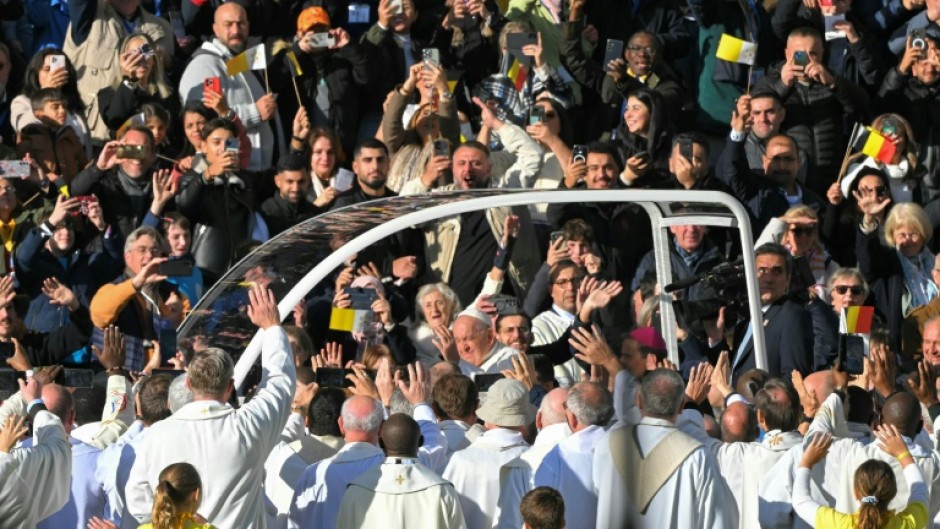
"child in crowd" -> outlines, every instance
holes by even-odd
[[[525,529],[563,529],[565,525],[565,510],[564,499],[558,491],[550,487],[542,486],[529,491],[523,498],[520,507]]]
[[[83,144],[73,128],[66,126],[68,115],[68,103],[64,94],[57,88],[42,88],[30,100],[34,116],[40,121],[26,126],[20,132],[17,145],[17,153],[20,158],[28,154],[48,173],[64,178],[66,182],[71,181],[88,162]]]
[[[190,301],[192,307],[200,299],[203,293],[203,278],[201,270],[195,266],[193,257],[191,253],[192,233],[190,221],[180,213],[172,212],[164,214],[163,223],[163,231],[169,246],[169,260],[187,260],[193,263],[192,271],[189,276],[170,276],[167,281],[178,286]]]
[[[196,513],[202,499],[201,480],[198,471],[190,463],[176,463],[167,467],[160,473],[158,484],[156,488],[150,524],[141,525],[139,529],[208,529],[215,528]]]

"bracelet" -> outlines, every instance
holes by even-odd
[[[899,462],[901,461],[907,457],[912,457],[910,452],[908,451],[906,451],[896,457]]]

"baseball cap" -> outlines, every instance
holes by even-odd
[[[314,25],[324,25],[329,26],[331,25],[329,16],[325,10],[322,7],[314,6],[305,9],[301,12],[297,20],[297,26],[298,32],[303,33],[309,31]]]

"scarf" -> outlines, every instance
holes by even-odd
[[[913,257],[907,257],[897,250],[897,254],[902,267],[906,289],[911,296],[910,305],[911,309],[925,305],[937,296],[940,291],[933,282],[929,273],[932,268],[935,257],[925,246],[920,253]]]
[[[134,212],[147,211],[151,200],[152,182],[151,178],[145,177],[134,179],[125,174],[119,166],[117,172],[119,183],[122,189],[130,201]]]
[[[422,146],[420,142],[405,145],[394,155],[386,186],[398,194],[407,182],[421,177],[433,151],[433,142],[429,141],[426,145]]]

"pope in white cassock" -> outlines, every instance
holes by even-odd
[[[357,529],[369,527],[381,527],[385,529],[408,529],[419,527],[426,529],[462,529],[466,527],[458,498],[453,486],[421,463],[417,456],[422,440],[420,428],[415,420],[405,414],[394,414],[383,424],[381,432],[381,443],[387,457],[383,463],[359,475],[347,487],[340,506],[337,522],[337,529]]]
[[[599,440],[595,448],[593,466],[594,485],[597,496],[597,529],[630,527],[636,529],[684,528],[709,529],[735,529],[738,523],[738,514],[735,500],[719,471],[716,461],[702,444],[677,429],[676,422],[684,401],[684,385],[680,374],[668,369],[649,371],[643,378],[635,403],[643,415],[639,423],[627,423],[612,429]],[[636,385],[636,380],[625,370],[617,373],[616,384]],[[618,410],[619,419],[628,415]],[[624,394],[623,389],[617,389],[614,394]]]

